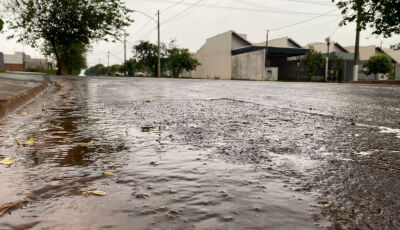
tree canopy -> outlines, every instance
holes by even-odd
[[[2,31],[4,23],[4,22],[0,17],[0,33]]]
[[[180,76],[178,75],[181,74],[183,70],[189,71],[197,69],[195,68],[200,65],[200,64],[197,59],[192,58],[188,49],[182,49],[175,47],[169,50],[169,55],[167,59],[167,61],[168,69],[172,72],[172,76],[175,78]]]
[[[131,11],[127,8],[122,0],[9,0],[7,7],[13,14],[7,21],[10,29],[14,30],[14,34],[9,37],[16,37],[19,41],[27,44],[35,48],[47,45],[51,48],[52,52],[56,58],[58,70],[57,74],[61,74],[67,53],[76,43],[87,47],[92,41],[105,40],[117,40],[122,36],[123,28],[127,26],[133,21],[129,16]]]
[[[332,0],[332,2],[335,2],[342,12],[343,18],[341,25],[345,25],[349,22],[356,22],[357,17],[360,23],[360,29],[363,30],[369,25],[373,30],[373,34],[379,35],[383,35],[385,37],[390,37],[394,34],[400,34],[400,8],[398,0]]]
[[[141,42],[137,45],[133,47],[134,57],[135,57],[137,61],[139,66],[141,66],[143,70],[150,73],[154,76],[156,76],[158,71],[158,46],[148,41],[139,41]],[[166,60],[168,53],[167,49],[165,45],[166,44],[161,44],[161,70],[165,72],[166,66]]]
[[[388,56],[384,54],[379,54],[381,55],[373,56],[368,60],[369,61],[363,63],[363,67],[367,69],[367,74],[374,74],[377,79],[377,77],[378,74],[388,74],[392,73],[393,67],[392,60]]]
[[[107,69],[104,65],[100,64],[93,66],[87,69],[86,70],[84,73],[85,75],[90,76],[102,76],[106,74],[107,73]]]
[[[314,48],[311,47],[305,56],[301,58],[301,62],[306,65],[306,66],[305,70],[311,81],[311,77],[315,75],[319,69],[323,68],[326,62],[325,58],[322,54],[321,52],[317,52]]]

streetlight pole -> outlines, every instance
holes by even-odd
[[[327,53],[326,62],[325,77],[325,82],[328,82],[329,68],[329,61],[330,45],[331,44],[330,41],[331,43],[330,38],[329,36],[327,39],[326,37],[327,47]]]
[[[158,28],[158,78],[162,77],[161,76],[161,60],[160,53],[161,55],[160,39],[160,12],[159,9],[157,14],[158,16],[157,26]]]
[[[157,20],[145,13],[141,11],[136,10],[132,11],[135,12],[140,13],[147,17],[151,19],[157,24],[158,34],[158,72],[157,70],[159,79],[161,76],[161,49],[160,32],[160,10],[157,11]]]

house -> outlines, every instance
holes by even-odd
[[[275,39],[272,43],[277,47],[268,47],[267,53],[265,44],[256,45],[248,41],[246,35],[237,33],[234,31],[229,31],[210,38],[206,40],[206,42],[194,56],[201,64],[195,71],[192,71],[191,76],[195,78],[202,78],[228,80],[285,80],[288,71],[297,78],[295,70],[298,66],[298,61],[294,61],[290,66],[286,66],[287,59],[291,57],[297,57],[305,54],[307,50],[302,48],[299,44],[289,38]]]
[[[48,65],[48,61],[45,59],[34,59],[22,52],[17,52],[14,54],[5,54],[4,57],[4,65],[6,70],[9,71],[30,71],[47,69]]]
[[[394,73],[393,73],[396,79],[400,77],[400,73],[399,68],[400,70],[399,64],[400,64],[399,60],[396,60],[397,56],[398,55],[394,52],[390,52],[389,53],[387,49],[382,49],[374,45],[370,46],[360,46],[360,59],[361,63],[367,61],[372,57],[381,54],[385,54],[390,57],[394,66]],[[345,47],[348,51],[354,53],[355,51],[355,47],[353,46],[347,46],[349,47]],[[375,77],[373,76],[367,76],[367,79],[363,78],[364,77],[359,77],[360,80],[366,80],[375,79]],[[388,76],[381,75],[379,80],[388,80]],[[362,63],[360,66],[360,73],[362,70]]]
[[[382,50],[390,57],[396,61],[395,67],[394,70],[394,75],[396,80],[400,80],[400,50],[384,49]]]
[[[5,69],[8,71],[23,71],[24,69],[24,58],[25,54],[22,52],[17,52],[14,54],[4,54],[4,59]]]

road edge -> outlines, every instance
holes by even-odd
[[[50,81],[49,77],[45,75],[43,75],[43,83],[40,85],[26,90],[22,92],[17,95],[7,97],[0,99],[0,120],[2,119],[10,113],[15,111],[19,108],[27,104],[33,99],[39,95],[47,89]]]

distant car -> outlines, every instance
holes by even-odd
[[[143,77],[146,75],[142,72],[137,72],[135,75],[135,76],[139,77]]]

